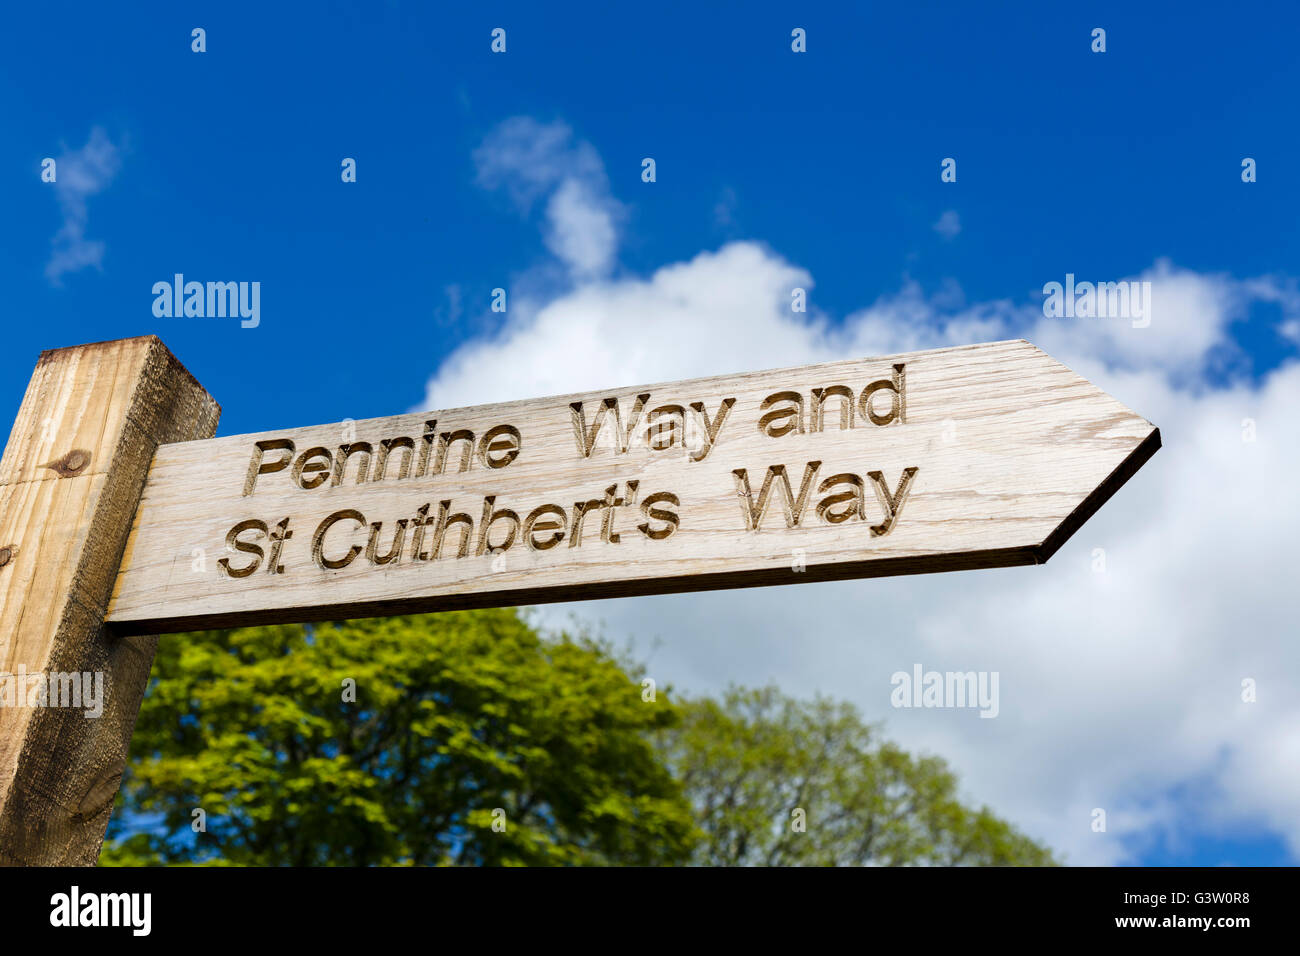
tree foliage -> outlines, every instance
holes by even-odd
[[[260,627],[171,636],[161,642],[132,742],[133,757],[119,800],[101,863],[206,862],[271,865],[470,864],[661,864],[685,861],[697,835],[688,805],[654,749],[651,732],[668,726],[678,715],[670,701],[643,702],[637,676],[601,643],[584,637],[544,639],[513,611],[479,611],[302,627]],[[196,808],[204,812],[206,832],[194,832]],[[355,702],[345,701],[345,680],[355,681]]]
[[[820,698],[808,703],[785,697],[772,687],[758,690],[732,689],[720,701],[701,699],[686,702],[684,720],[660,732],[660,749],[687,791],[706,837],[697,848],[695,862],[706,865],[1050,865],[1052,854],[985,809],[972,810],[958,801],[956,779],[939,757],[913,757],[885,740],[849,705]]]
[[[1051,854],[984,809],[969,809],[958,800],[956,780],[939,757],[915,758],[886,741],[848,704],[790,699],[774,689],[732,689],[720,699],[675,699],[665,690],[642,696],[642,670],[588,636],[542,636],[513,609],[355,621],[329,625],[247,628],[171,636],[161,642],[132,742],[132,753],[101,864],[191,863],[277,865],[665,865],[1051,864]]]

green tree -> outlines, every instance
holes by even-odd
[[[877,728],[864,723],[854,707],[822,698],[802,703],[769,689],[731,689],[721,701],[702,699],[684,702],[685,719],[660,731],[660,749],[687,791],[707,838],[697,847],[694,862],[705,865],[1049,865],[1054,863],[1051,853],[984,809],[972,810],[958,802],[956,780],[941,758],[915,758],[879,737]]]
[[[162,640],[132,742],[132,757],[100,863],[213,862],[268,865],[471,864],[668,864],[686,861],[698,836],[689,805],[654,748],[653,734],[677,720],[678,710],[661,693],[653,704],[642,700],[638,671],[618,659],[606,644],[583,636],[543,638],[514,611],[502,610],[355,621],[317,626],[262,627],[177,635]],[[192,810],[204,810],[206,832],[194,833]],[[347,700],[345,681],[355,681],[355,703]]]

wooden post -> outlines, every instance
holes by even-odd
[[[0,865],[93,865],[97,859],[128,754],[130,738],[149,675],[158,638],[109,636],[104,625],[105,612],[156,446],[162,443],[207,438],[215,433],[220,407],[156,337],[150,336],[42,352],[0,463],[0,677],[10,685],[9,706],[0,706]],[[28,686],[48,680],[50,674],[103,673],[103,714],[90,718],[82,707],[28,706],[13,693],[24,669]]]

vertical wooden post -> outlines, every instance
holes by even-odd
[[[9,706],[0,706],[0,865],[93,865],[97,860],[153,659],[157,638],[114,638],[104,629],[104,615],[156,445],[213,436],[221,408],[156,337],[150,336],[42,352],[0,463],[0,678],[9,684]],[[88,719],[84,708],[26,706],[26,690],[17,702],[17,673],[25,668],[28,684],[48,679],[49,674],[103,673],[103,715]]]

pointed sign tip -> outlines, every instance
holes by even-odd
[[[1034,549],[1036,563],[1045,564],[1085,522],[1094,514],[1158,451],[1162,445],[1159,427],[1152,426],[1150,432],[1107,478]]]

